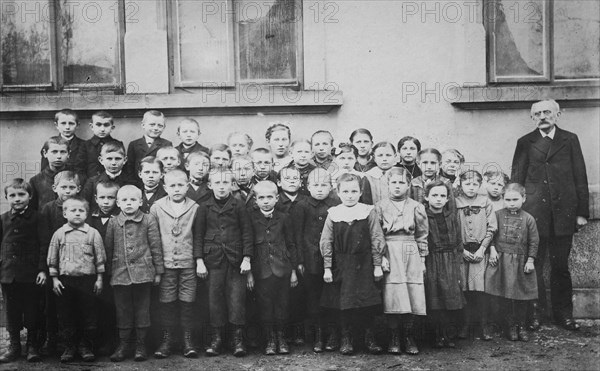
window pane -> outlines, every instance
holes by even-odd
[[[233,42],[230,1],[201,0],[203,1],[178,0],[177,5],[177,22],[178,30],[180,70],[180,79],[183,84],[193,82],[222,84],[223,83],[232,82],[233,62]]]
[[[51,84],[51,78],[50,18],[50,7],[48,1],[30,1],[26,2],[2,2],[1,27],[1,42],[2,76],[4,85],[34,85]]]
[[[545,47],[544,0],[526,1],[505,0],[494,3],[495,16],[493,15],[495,39],[495,50],[496,73],[497,77],[540,76],[545,76]]]
[[[79,2],[68,0],[60,0],[60,33],[59,38],[62,42],[61,49],[65,84],[101,84],[120,85],[119,19],[118,15],[119,7],[117,1],[101,1]]]
[[[587,78],[600,78],[600,2],[594,1],[588,1],[556,0],[554,7],[554,68],[555,78],[560,79]]]
[[[281,80],[292,82],[297,79],[296,52],[298,47],[296,26],[300,19],[300,9],[296,9],[296,2],[292,0],[270,0],[257,2],[253,0],[238,0],[236,4],[236,12],[238,24],[240,76],[242,81]]]

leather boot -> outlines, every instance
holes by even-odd
[[[244,340],[243,336],[244,330],[242,326],[236,326],[233,339],[233,355],[237,357],[242,357],[246,355],[246,348],[244,344]]]
[[[315,325],[314,333],[313,350],[315,353],[319,353],[323,352],[324,349],[323,340],[322,328],[318,325],[316,327]]]
[[[443,332],[442,327],[439,323],[435,323],[435,338],[433,346],[433,348],[439,349],[444,347],[445,338]]]
[[[73,362],[74,358],[77,351],[75,343],[75,329],[65,329],[64,332],[65,349],[60,358],[60,363],[64,363]]]
[[[12,362],[16,360],[20,357],[22,351],[20,339],[20,331],[10,332],[10,342],[8,346],[7,350],[0,358],[0,363],[7,363]]]
[[[415,341],[412,335],[408,334],[405,338],[405,342],[404,340],[405,346],[405,352],[410,355],[415,355],[419,354],[419,350]]]
[[[329,326],[328,327],[328,337],[326,342],[325,349],[327,351],[334,351],[338,349],[340,345],[336,326],[332,325],[331,325]]]
[[[400,341],[398,330],[399,329],[395,328],[389,330],[389,340],[387,352],[390,354],[394,354],[397,355],[401,354]]]
[[[364,341],[368,351],[372,354],[381,354],[383,351],[382,347],[377,344],[375,338],[374,332],[372,328],[366,328],[365,331],[365,337]]]
[[[147,354],[146,345],[145,341],[146,341],[147,328],[136,328],[136,342],[134,360],[138,362],[147,360],[148,356]]]
[[[342,331],[342,336],[340,349],[340,353],[343,355],[349,355],[353,354],[352,336],[350,328],[343,328]]]
[[[79,354],[84,362],[92,362],[95,360],[95,356],[93,352],[93,341],[95,334],[95,330],[84,330],[81,338],[79,344],[78,350]]]
[[[541,307],[538,302],[539,301],[533,301],[530,306],[529,311],[530,316],[529,320],[528,327],[531,331],[536,331],[541,327],[542,315]]]
[[[168,328],[163,330],[163,334],[161,343],[158,349],[155,351],[154,356],[155,358],[162,359],[166,358],[170,356],[172,351],[173,335],[174,329]]]
[[[276,346],[275,333],[272,326],[266,326],[265,328],[266,340],[265,355],[275,355],[276,353]]]
[[[221,350],[222,341],[221,328],[214,327],[212,332],[211,343],[209,347],[207,348],[205,352],[207,356],[217,356],[220,354]]]
[[[276,333],[277,349],[277,353],[280,354],[289,354],[289,346],[285,338],[283,329],[280,325]]]
[[[120,362],[126,359],[129,352],[129,344],[131,336],[132,329],[119,329],[119,343],[114,353],[110,357],[111,362]]]
[[[529,335],[526,329],[524,321],[523,322],[517,326],[517,330],[518,340],[525,342],[527,342],[531,339],[529,339]]]
[[[37,362],[41,361],[41,358],[39,350],[38,341],[38,331],[32,330],[33,331],[27,330],[27,341],[26,345],[27,361],[30,362]]]
[[[53,332],[48,332],[46,335],[45,342],[44,342],[41,350],[42,354],[46,355],[47,356],[52,356],[56,354],[57,352],[57,333]]]
[[[489,341],[493,339],[492,331],[489,325],[485,323],[483,324],[482,325],[482,340],[487,341]]]
[[[304,323],[300,323],[294,326],[293,327],[293,341],[294,345],[302,346],[305,342],[304,337],[305,339],[304,327]]]
[[[187,329],[185,331],[184,329],[183,340],[183,355],[187,358],[195,358],[199,355],[198,354],[193,344],[192,334],[192,330]]]

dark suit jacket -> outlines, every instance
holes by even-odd
[[[172,142],[162,138],[156,138],[149,148],[146,142],[146,138],[142,137],[129,143],[127,151],[128,160],[125,169],[130,174],[134,174],[137,178],[139,164],[144,157],[149,156],[156,156],[158,149],[165,147],[172,146]]]
[[[32,177],[29,181],[29,183],[32,188],[32,197],[29,204],[30,207],[36,210],[41,210],[44,205],[49,202],[55,200],[57,196],[52,187],[54,183],[54,178],[57,173],[50,169],[50,167],[46,167],[39,173]]]
[[[93,209],[98,206],[95,201],[95,193],[97,184],[102,182],[111,181],[117,184],[121,187],[125,185],[133,185],[141,189],[143,187],[141,182],[138,178],[128,174],[124,170],[120,175],[114,179],[110,179],[105,171],[98,175],[88,179],[85,185],[81,194],[88,202],[91,209]]]
[[[107,217],[110,218],[104,224],[102,221],[102,216],[100,212],[99,208],[97,208],[90,213],[87,218],[86,223],[91,227],[92,227],[98,231],[103,239],[105,238],[108,225],[110,219],[120,214],[120,210],[116,205],[112,211]],[[109,263],[111,262],[107,261]]]
[[[209,153],[209,148],[206,147],[197,142],[190,148],[185,148],[183,144],[184,143],[181,143],[177,146],[175,147],[180,153],[183,159],[187,158],[187,154],[188,155],[193,152],[197,152],[199,151],[203,152],[207,154]]]
[[[268,219],[264,216],[260,210],[256,206],[250,213],[254,235],[254,257],[252,263],[252,267],[253,275],[258,279],[264,279],[274,275],[280,278],[290,274],[292,270],[296,268],[296,249],[293,237],[294,234],[292,221],[286,213],[276,209],[273,211],[272,218]]]
[[[167,194],[164,188],[164,183],[163,185],[162,180],[157,187],[155,193],[148,200],[147,196],[142,187],[142,199],[143,203],[140,209],[141,211],[145,213],[149,213],[151,207],[157,200],[161,199],[166,196],[167,196]]]
[[[63,215],[62,206],[64,202],[60,199],[56,199],[47,203],[41,208],[40,212],[39,223],[40,223],[39,234],[40,242],[43,248],[47,251],[52,237],[55,232],[67,222]]]
[[[195,201],[196,203],[200,204],[205,202],[213,197],[213,193],[211,189],[209,189],[206,181],[199,186],[196,191],[192,186],[193,185],[189,185],[186,195],[188,197]]]
[[[527,192],[527,198],[523,208],[535,218],[540,236],[545,237],[551,236],[551,225],[556,236],[563,236],[572,235],[576,230],[576,216],[589,217],[589,194],[585,163],[577,135],[557,127],[549,152],[543,150],[544,140],[538,129],[518,139],[512,163],[511,181],[525,185]]]
[[[66,163],[66,169],[75,171],[81,178],[81,182],[84,183],[87,177],[86,164],[85,141],[75,135],[69,142],[68,147],[69,157]],[[41,169],[43,170],[49,166],[48,161],[43,155],[43,149],[40,151],[41,155]]]
[[[104,167],[101,164],[98,159],[100,155],[102,146],[106,143],[111,142],[116,142],[122,145],[122,142],[109,136],[105,138],[100,138],[94,135],[92,138],[84,142],[84,147],[85,159],[87,166],[86,170],[88,179],[105,171]]]

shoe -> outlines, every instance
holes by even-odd
[[[158,349],[154,353],[154,357],[158,359],[163,359],[168,357],[171,355],[172,347],[172,341],[173,343],[172,337],[173,329],[165,329],[163,332],[162,341]]]
[[[41,349],[41,353],[46,356],[54,356],[57,352],[57,334],[54,332],[47,332],[45,340]]]
[[[293,344],[298,346],[302,346],[305,342],[304,337],[305,339],[304,329],[304,325],[305,324],[301,323],[294,326],[293,327]]]
[[[283,330],[281,328],[276,331],[277,351],[278,354],[289,354],[289,346],[285,338]]]
[[[192,333],[192,331],[188,329],[184,331],[183,338],[183,353],[184,357],[189,358],[195,358],[199,355],[198,354],[193,344]]]
[[[469,331],[469,326],[467,325],[463,325],[460,330],[457,336],[460,339],[467,339]]]
[[[542,314],[541,308],[538,302],[534,302],[531,304],[530,311],[530,316],[528,326],[529,330],[533,331],[537,331],[541,326]]]
[[[324,348],[324,346],[322,336],[322,329],[320,326],[316,326],[315,328],[313,346],[313,352],[318,353],[319,353],[323,352]]]
[[[489,341],[493,339],[492,331],[488,325],[484,325],[482,331],[482,340],[487,341]]]
[[[353,353],[353,349],[351,332],[348,330],[343,330],[342,334],[342,338],[340,348],[340,353],[343,355],[352,355]]]
[[[513,325],[510,325],[508,329],[508,333],[507,338],[511,341],[518,341],[518,333],[517,326]]]
[[[221,350],[222,341],[221,332],[221,328],[213,328],[213,332],[210,346],[205,350],[205,354],[208,356],[217,356],[220,354]]]
[[[93,342],[95,331],[91,330],[85,330],[79,344],[78,349],[79,354],[84,362],[91,362],[95,361],[95,356],[93,352]]]
[[[16,360],[20,357],[22,350],[20,339],[20,332],[10,333],[10,342],[8,346],[7,350],[0,358],[0,363],[8,363],[12,362]]]
[[[244,344],[243,333],[243,327],[239,326],[237,326],[234,333],[233,342],[233,355],[236,357],[241,357],[245,356],[247,352],[246,348]]]
[[[377,344],[372,328],[368,328],[366,329],[365,330],[365,345],[369,353],[376,355],[376,354],[380,354],[383,352],[383,348]]]
[[[27,330],[26,356],[27,362],[39,362],[42,360],[40,355],[38,343],[38,331],[31,331]]]
[[[571,317],[567,317],[556,320],[557,324],[567,330],[574,331],[576,331],[580,329],[580,325]]]
[[[405,345],[405,352],[410,355],[415,355],[419,354],[419,350],[415,341],[413,337],[411,336],[407,336],[404,341]]]
[[[146,342],[145,344],[146,339],[147,329],[145,328],[136,328],[136,344],[134,357],[134,361],[139,362],[147,360],[148,357],[146,347]]]
[[[340,346],[339,339],[337,334],[337,330],[335,326],[330,326],[329,329],[329,334],[326,342],[325,349],[327,351],[333,351],[337,350]]]
[[[448,348],[456,348],[456,344],[451,340],[447,337],[442,337],[443,347]]]
[[[529,335],[526,330],[524,326],[518,326],[518,331],[517,329],[518,336],[518,340],[525,342],[527,342],[531,339],[529,339]]]
[[[397,355],[401,354],[400,340],[399,336],[398,329],[390,329],[390,334],[387,352],[390,354],[394,354]]]
[[[265,331],[267,338],[266,340],[265,355],[274,355],[277,353],[276,350],[276,345],[275,334],[272,327],[268,326]]]
[[[73,345],[67,345],[63,353],[60,358],[60,362],[63,363],[73,362],[76,352],[76,347]]]
[[[120,362],[126,359],[128,351],[129,344],[128,343],[128,338],[127,340],[123,339],[120,339],[117,347],[114,352],[110,356],[110,360],[113,362]]]

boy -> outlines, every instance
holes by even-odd
[[[95,200],[96,206],[91,212],[86,222],[92,227],[96,229],[100,234],[104,238],[109,220],[120,213],[120,211],[116,204],[117,193],[120,188],[118,184],[110,181],[105,181],[97,184],[95,191]]]
[[[78,116],[76,112],[69,109],[63,109],[55,114],[54,123],[56,128],[60,135],[67,143],[67,149],[69,157],[66,163],[67,168],[76,172],[84,180],[86,173],[86,167],[85,148],[84,141],[75,135],[75,131],[79,125]],[[44,148],[42,148],[41,170],[43,170],[47,167],[49,163],[48,159],[44,155]]]
[[[305,139],[299,139],[301,140],[296,140],[292,143],[291,148],[292,156],[293,160],[291,164],[297,168],[300,172],[301,180],[301,186],[299,190],[300,194],[308,195],[310,194],[307,188],[307,179],[310,172],[316,168],[316,165],[310,163],[311,157],[311,145],[309,141]]]
[[[163,163],[156,158],[151,156],[148,156],[141,160],[139,168],[140,168],[138,175],[141,179],[143,184],[142,199],[143,204],[140,209],[145,213],[149,213],[151,206],[158,200],[166,196],[167,194],[162,183],[162,179],[164,171]]]
[[[165,117],[162,112],[155,110],[150,110],[144,113],[141,125],[144,132],[144,134],[142,138],[132,141],[129,145],[127,151],[129,161],[126,170],[129,174],[137,174],[138,167],[141,160],[147,156],[156,156],[158,149],[167,146],[172,146],[172,143],[168,140],[161,138],[161,136],[166,126]]]
[[[0,220],[0,281],[4,300],[6,304],[7,326],[10,341],[7,351],[0,358],[0,363],[7,363],[16,360],[21,354],[20,332],[23,326],[27,329],[27,362],[36,362],[41,360],[38,347],[38,305],[43,291],[41,287],[46,283],[46,249],[41,245],[38,237],[39,215],[35,209],[29,206],[32,191],[31,186],[22,179],[16,177],[3,189],[11,210],[1,215]]]
[[[252,267],[261,319],[267,336],[266,355],[283,354],[289,354],[289,347],[284,336],[284,325],[288,318],[290,287],[295,287],[298,283],[296,272],[296,249],[294,239],[292,220],[287,214],[275,208],[278,198],[277,186],[271,181],[260,181],[254,188],[256,203],[258,207],[253,209],[250,213],[254,235],[255,262]]]
[[[179,169],[181,166],[181,162],[180,155],[179,151],[175,148],[170,146],[160,148],[157,152],[156,157],[163,165],[163,170],[165,173],[175,169]]]
[[[176,148],[179,152],[183,158],[183,160],[186,160],[190,153],[201,151],[208,154],[209,149],[197,142],[201,134],[200,127],[198,122],[192,118],[187,117],[183,119],[179,124],[177,130],[177,134],[182,141]]]
[[[114,139],[111,135],[111,133],[115,128],[112,115],[105,111],[98,111],[92,115],[91,123],[89,124],[94,136],[88,140],[84,142],[86,165],[87,163],[87,177],[90,178],[97,175],[103,171],[103,168],[99,160],[99,156],[101,155],[101,148],[105,143],[114,141],[124,145],[121,141]]]
[[[154,354],[155,358],[167,358],[172,353],[174,332],[178,324],[177,318],[183,331],[183,355],[189,358],[198,356],[192,341],[192,329],[194,316],[193,305],[196,293],[196,278],[195,263],[201,256],[201,238],[199,234],[201,229],[201,220],[198,214],[199,205],[186,196],[188,185],[188,177],[182,170],[174,170],[165,174],[164,179],[164,184],[167,196],[155,202],[150,209],[150,214],[158,220],[162,245],[164,264],[164,273],[159,285],[159,293],[161,325],[163,329],[163,336],[161,344]]]
[[[250,272],[251,268],[250,260],[253,255],[253,240],[252,225],[246,210],[245,203],[231,195],[233,176],[232,171],[219,168],[212,172],[209,177],[209,187],[213,192],[213,196],[200,206],[199,212],[200,222],[200,232],[198,236],[200,247],[200,255],[197,261],[197,273],[200,278],[207,278],[209,295],[209,302],[210,322],[212,329],[211,345],[205,350],[208,356],[220,355],[222,342],[221,331],[228,321],[235,326],[234,341],[234,356],[244,356],[246,351],[243,341],[243,329],[245,322],[246,274]]]
[[[268,180],[273,182],[277,182],[277,173],[273,169],[273,159],[272,154],[269,149],[263,148],[258,148],[253,150],[251,155],[253,163],[254,169],[254,175],[250,183],[254,185],[260,181],[264,180]]]
[[[209,172],[210,165],[210,161],[206,152],[194,152],[190,154],[186,160],[185,168],[188,172],[190,177],[190,184],[186,196],[190,198],[199,204],[207,200],[212,196],[212,192],[209,188],[206,180]]]
[[[488,197],[492,204],[494,211],[498,211],[504,208],[504,202],[503,198],[504,190],[505,186],[509,183],[509,179],[508,175],[494,168],[486,171],[483,176]]]
[[[323,259],[320,254],[319,244],[322,231],[329,208],[340,204],[340,200],[331,194],[332,188],[331,175],[325,169],[317,168],[309,174],[307,179],[310,196],[301,200],[296,208],[294,219],[297,252],[297,269],[302,278],[306,300],[306,313],[314,330],[313,352],[319,353],[324,350],[323,339],[323,331],[325,324],[324,316],[319,304],[323,283]],[[329,330],[329,336],[324,349],[335,350],[339,345],[336,328],[332,323]]]
[[[229,168],[231,163],[232,155],[231,151],[227,145],[222,143],[220,144],[213,144],[209,150],[209,156],[211,168],[221,167],[225,168]]]
[[[98,183],[107,181],[111,181],[121,186],[129,184],[139,186],[140,181],[124,171],[124,167],[128,160],[124,147],[121,143],[115,142],[107,142],[102,146],[101,153],[99,160],[104,168],[104,172],[93,177],[87,180],[83,189],[82,195],[94,209],[95,208],[94,191]]]
[[[150,300],[151,284],[158,285],[161,280],[161,275],[164,271],[161,240],[158,224],[154,216],[143,213],[140,209],[142,202],[142,192],[134,186],[127,185],[119,189],[117,196],[117,204],[121,210],[120,214],[109,221],[105,241],[108,265],[110,269],[110,284],[113,288],[116,307],[117,325],[119,332],[119,345],[110,358],[114,363],[124,360],[129,352],[129,341],[134,327],[136,339],[135,361],[143,361],[147,359],[145,341],[146,331],[150,324]]]
[[[34,210],[40,210],[42,206],[56,198],[52,187],[54,180],[56,174],[66,169],[66,165],[69,157],[68,142],[60,136],[56,136],[48,139],[44,145],[42,150],[42,154],[47,163],[40,173],[31,178],[29,182],[32,189],[32,198],[29,204]]]
[[[232,169],[234,176],[234,183],[232,186],[232,194],[245,202],[248,206],[253,197],[252,186],[251,181],[254,175],[254,169],[252,159],[249,155],[241,155],[237,157],[234,157],[232,161]]]
[[[99,232],[85,223],[89,208],[87,201],[78,197],[72,197],[63,202],[63,214],[67,223],[55,232],[50,243],[47,260],[50,275],[53,282],[53,290],[57,297],[57,305],[60,322],[65,336],[65,350],[61,357],[61,362],[72,362],[77,350],[82,359],[87,362],[95,361],[92,344],[97,326],[96,300],[93,294],[99,295],[103,287],[102,274],[104,274],[106,257],[102,239]],[[75,342],[77,331],[81,334],[79,345],[76,350]]]
[[[313,161],[316,166],[328,170],[333,162],[334,158],[331,153],[333,145],[334,140],[332,134],[328,131],[323,130],[319,130],[314,133],[311,138],[311,149],[314,154]]]

